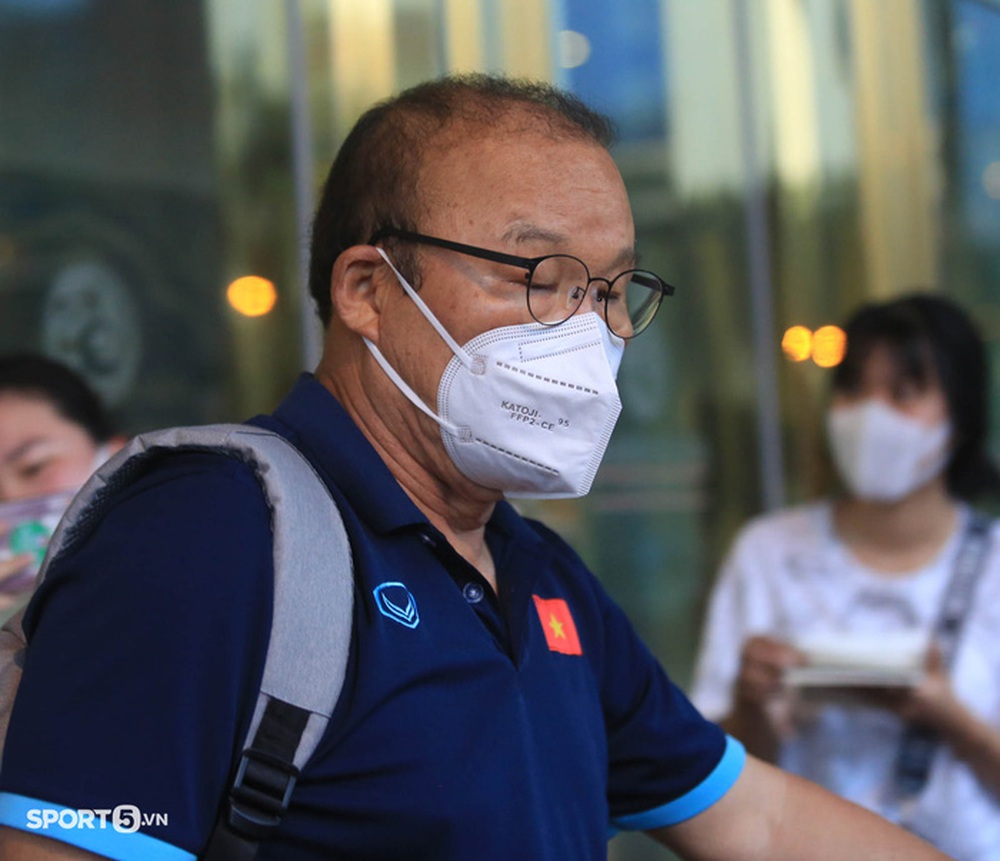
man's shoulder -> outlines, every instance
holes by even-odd
[[[253,468],[238,458],[216,451],[178,451],[161,452],[151,455],[103,500],[92,525],[81,531],[75,546],[96,537],[112,544],[124,540],[132,533],[140,533],[156,545],[167,546],[187,532],[195,540],[207,529],[221,540],[226,532],[244,532],[255,524],[267,526],[269,522],[268,505]]]
[[[251,467],[239,460],[216,452],[172,451],[149,457],[140,470],[110,494],[94,517],[81,517],[57,557],[51,563],[25,620],[26,629],[32,628],[35,616],[61,584],[71,582],[80,602],[93,591],[96,603],[102,600],[126,601],[129,596],[168,594],[187,587],[200,595],[232,586],[232,571],[259,557],[261,571],[270,571],[270,511]]]
[[[176,484],[203,486],[207,492],[214,487],[217,493],[233,492],[240,493],[246,488],[259,488],[259,483],[251,466],[237,455],[223,450],[164,449],[151,453],[144,458],[141,467],[135,471],[128,481],[122,483],[120,498],[151,491],[159,488],[167,492]],[[189,501],[197,505],[201,499],[193,496]]]
[[[535,519],[524,518],[524,527],[534,544],[527,553],[533,561],[533,591],[541,598],[559,598],[568,601],[578,627],[605,640],[611,633],[609,626],[619,635],[626,630],[631,632],[631,625],[624,612],[608,592],[602,580],[602,570],[591,566],[564,537],[551,527]]]
[[[549,563],[539,566],[567,584],[586,585],[596,582],[595,576],[586,562],[568,540],[557,531],[540,520],[519,516],[522,531],[519,536],[515,536],[515,540],[527,540],[534,543],[534,552],[540,556],[544,555]]]

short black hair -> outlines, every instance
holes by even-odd
[[[948,490],[956,497],[968,500],[988,492],[1000,492],[1000,473],[988,454],[989,401],[989,365],[983,341],[969,315],[955,302],[942,296],[926,292],[913,292],[886,302],[867,304],[855,312],[845,324],[847,343],[844,359],[835,369],[833,383],[834,390],[851,391],[859,385],[868,356],[878,346],[888,347],[901,377],[925,386],[934,374],[939,381],[947,401],[955,443],[946,472]]]
[[[39,398],[51,404],[58,414],[82,428],[98,444],[106,442],[115,432],[113,422],[97,394],[84,378],[65,365],[42,355],[31,353],[20,353],[0,356],[0,394],[13,391],[26,396]]]
[[[477,73],[453,75],[421,83],[373,106],[361,116],[341,146],[326,179],[313,224],[310,251],[309,289],[324,327],[331,320],[330,277],[338,254],[350,246],[366,243],[379,229],[416,229],[415,219],[421,203],[417,186],[420,167],[436,133],[453,123],[464,122],[489,130],[510,119],[519,109],[534,131],[540,129],[554,137],[586,138],[608,149],[616,136],[613,123],[572,95],[544,82]],[[411,266],[405,255],[397,263],[404,272]]]

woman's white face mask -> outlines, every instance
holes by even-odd
[[[500,327],[483,333],[462,346],[456,342],[382,251],[378,249],[415,305],[454,353],[439,383],[436,411],[423,402],[371,341],[364,340],[370,352],[403,395],[440,425],[444,447],[461,473],[478,484],[521,498],[578,497],[588,493],[622,407],[615,380],[625,343],[610,332],[602,319],[594,312],[580,313],[554,328],[535,323]]]
[[[827,417],[827,432],[833,458],[842,479],[850,491],[860,499],[884,502],[899,501],[940,474],[947,464],[950,455],[951,429],[949,422],[945,421],[930,425],[905,415],[877,399],[867,399],[851,405],[836,407],[830,410]]]

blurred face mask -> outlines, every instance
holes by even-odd
[[[842,479],[853,494],[861,499],[895,503],[942,472],[949,458],[951,430],[947,422],[929,425],[906,416],[879,400],[870,399],[851,406],[834,408],[827,415],[827,432],[834,460]]]
[[[375,345],[364,339],[370,352],[404,396],[441,426],[444,446],[455,465],[470,480],[514,497],[531,498],[580,497],[589,491],[622,407],[615,382],[625,343],[611,333],[596,312],[578,314],[555,328],[535,323],[490,329],[460,347],[382,251],[378,249],[415,305],[454,353],[439,382],[437,413],[431,410],[389,364]]]

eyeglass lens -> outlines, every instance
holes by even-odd
[[[528,306],[533,318],[544,324],[555,325],[563,322],[576,313],[587,295],[589,274],[582,261],[570,256],[556,255],[541,260],[531,275],[528,285]],[[632,337],[647,327],[657,310],[663,295],[659,279],[653,274],[638,269],[620,274],[610,286],[599,280],[591,285],[592,295],[602,307],[608,326],[614,334],[624,338]]]

